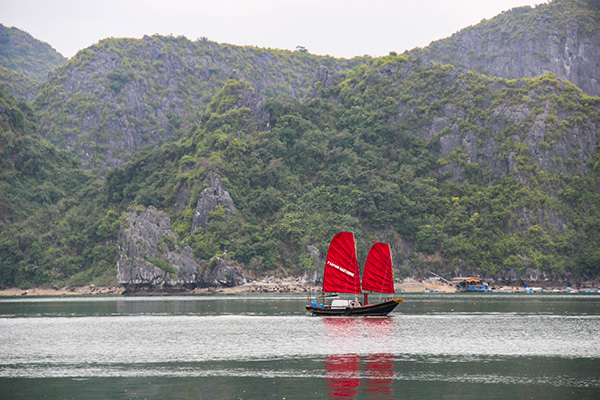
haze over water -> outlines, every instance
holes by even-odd
[[[388,318],[318,318],[305,313],[305,296],[224,296],[127,298],[120,297],[0,299],[0,398],[24,399],[29,398],[159,398],[246,399],[277,398],[282,399],[355,398],[359,399],[451,397],[462,398],[600,398],[600,295],[463,295],[424,294],[408,296]]]

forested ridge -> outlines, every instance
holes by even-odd
[[[312,98],[301,101],[289,97],[270,100],[265,106],[270,115],[271,130],[260,132],[248,106],[226,107],[244,96],[231,89],[250,90],[246,84],[230,79],[216,100],[222,106],[211,104],[194,136],[110,173],[107,178],[110,199],[124,205],[134,202],[171,210],[176,231],[201,259],[225,252],[257,273],[282,268],[292,274],[313,267],[306,246],[326,249],[329,239],[339,230],[352,230],[358,235],[359,253],[365,256],[371,242],[380,239],[393,243],[400,274],[410,275],[425,268],[448,274],[461,272],[516,279],[520,276],[557,277],[570,274],[592,276],[598,272],[598,163],[596,144],[599,100],[582,94],[578,89],[551,76],[519,81],[492,79],[471,73],[460,74],[445,66],[426,67],[409,58],[389,56],[349,71],[338,84],[318,90]],[[191,223],[197,197],[211,173],[226,177],[227,187],[238,209],[235,215],[227,219],[223,210],[216,209],[205,232],[191,234]],[[569,146],[567,159],[540,160],[527,144],[528,134],[544,111],[536,106],[545,101],[552,110],[562,105],[560,117],[543,116],[547,148]],[[443,150],[442,143],[453,128],[443,127],[432,135],[432,121],[453,107],[459,137],[474,136],[477,163],[462,146]],[[511,107],[533,108],[526,121],[515,122],[494,114],[498,110]],[[590,143],[581,149],[580,142],[560,143],[572,131],[591,132]],[[467,98],[489,105],[483,108],[471,106]],[[505,166],[493,165],[504,156]]]
[[[98,283],[114,282],[114,267],[116,259],[115,237],[118,232],[117,218],[104,218],[109,208],[102,195],[103,190],[101,181],[78,168],[79,163],[73,155],[57,148],[39,135],[39,128],[31,108],[23,103],[17,103],[7,91],[0,89],[0,285],[16,285],[20,286],[47,285],[66,281],[79,273],[92,274]],[[88,283],[85,278],[81,283]]]
[[[287,276],[318,270],[332,235],[345,229],[356,233],[360,263],[364,262],[369,246],[377,240],[392,244],[396,278],[419,277],[431,270],[446,276],[474,274],[490,279],[585,281],[600,278],[600,161],[597,148],[600,129],[600,98],[587,95],[577,86],[548,72],[534,78],[508,79],[496,78],[411,55],[341,60],[304,53],[221,45],[205,40],[153,36],[142,39],[107,39],[79,53],[42,85],[35,103],[19,103],[5,90],[0,93],[0,286],[115,284],[120,228],[134,212],[143,213],[150,205],[168,214],[174,238],[160,244],[173,249],[189,245],[200,266],[210,265],[218,256],[239,267],[252,278],[272,274]],[[223,203],[209,210],[206,223],[199,227],[196,220],[205,190],[219,182],[234,206]],[[152,264],[172,274],[177,272],[167,261],[153,257]]]
[[[313,55],[305,52],[264,49],[220,44],[204,39],[193,41],[183,37],[153,35],[139,39],[106,39],[81,51],[42,85],[33,105],[42,124],[41,134],[60,147],[73,149],[83,161],[86,169],[120,166],[139,150],[156,147],[163,143],[178,140],[198,123],[200,117],[213,97],[231,75],[252,83],[258,95],[267,98],[285,93],[301,98],[306,94],[319,67],[326,68],[332,73],[360,63],[363,58],[348,60]]]
[[[65,64],[67,60],[49,45],[34,38],[29,34],[14,27],[10,28],[0,24],[0,84],[8,88],[17,99],[23,101],[32,101],[37,93],[39,84],[48,79],[48,75],[57,68]]]
[[[9,29],[0,23],[0,65],[13,71],[20,73],[38,83],[45,81],[48,77],[48,74],[58,67],[63,65],[67,61],[65,57],[52,48],[49,44],[39,41],[27,33],[13,27]]]
[[[407,53],[425,60],[445,63],[492,76],[508,78],[536,77],[550,71],[560,78],[568,80],[580,87],[585,93],[596,96],[600,96],[600,82],[598,78],[598,66],[600,62],[600,2],[596,0],[554,0],[547,3],[541,3],[532,8],[528,6],[514,8],[502,13],[497,16],[461,30],[450,37],[433,42],[425,48],[412,50]]]

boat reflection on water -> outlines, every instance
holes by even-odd
[[[378,399],[389,399],[392,394],[392,383],[394,375],[394,371],[393,369],[394,363],[393,356],[387,353],[369,355],[365,360],[367,380],[365,389],[367,393],[367,398]]]
[[[357,340],[362,340],[366,339],[375,340],[380,340],[384,338],[393,338],[395,325],[394,327],[393,317],[384,317],[324,317],[323,320],[326,334],[330,337],[332,342],[339,346],[347,341],[356,343]]]
[[[329,390],[329,397],[332,399],[344,399],[355,398],[362,388],[364,398],[371,399],[389,399],[392,395],[392,385],[394,373],[393,368],[394,364],[392,355],[388,353],[366,355],[361,361],[361,357],[355,354],[342,354],[328,355],[326,358],[326,379]]]
[[[325,357],[326,383],[329,389],[329,398],[334,399],[349,399],[356,398],[361,392],[361,398],[372,399],[390,399],[393,393],[392,386],[394,374],[394,362],[393,355],[388,353],[377,353],[360,356],[356,354],[350,353],[346,354],[332,354]],[[391,318],[336,318],[324,318],[324,321],[330,334],[338,339],[349,340],[353,338],[369,336],[373,341],[390,333],[393,326]]]
[[[350,398],[358,394],[360,383],[360,357],[355,354],[336,355],[328,355],[326,358],[326,368],[327,384],[329,388],[330,398],[334,399],[345,398]]]

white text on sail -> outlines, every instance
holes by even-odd
[[[344,268],[337,265],[328,260],[327,263],[328,264],[333,267],[346,274],[352,277],[354,277],[355,274],[353,272],[349,271]]]

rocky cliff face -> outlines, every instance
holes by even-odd
[[[306,271],[302,277],[301,281],[314,286],[322,283],[323,279],[323,273],[322,266],[324,265],[325,261],[321,255],[321,251],[316,246],[308,245],[306,249],[307,254],[310,261],[311,268],[306,270]]]
[[[194,285],[198,282],[199,266],[194,259],[191,248],[187,246],[182,246],[170,227],[170,217],[151,206],[144,210],[130,210],[125,215],[127,221],[122,224],[119,240],[120,257],[118,263],[118,282],[126,286],[176,287],[177,286]]]
[[[151,206],[146,209],[130,209],[125,215],[125,220],[122,224],[119,239],[119,250],[120,254],[117,269],[118,282],[125,287],[127,292],[148,291],[176,291],[198,287],[223,286],[235,286],[246,282],[240,268],[229,261],[218,257],[207,266],[201,266],[195,259],[191,248],[181,244],[171,229],[170,218],[164,213]]]
[[[568,236],[580,217],[573,212],[573,203],[567,204],[565,182],[574,182],[587,174],[594,174],[597,163],[600,126],[600,101],[583,93],[576,86],[549,73],[534,79],[512,80],[492,78],[446,65],[423,63],[405,56],[389,56],[376,63],[364,82],[349,75],[337,86],[323,93],[335,96],[331,101],[349,110],[361,100],[360,95],[377,93],[378,99],[369,104],[381,107],[377,120],[393,121],[393,132],[399,135],[409,134],[422,139],[436,159],[437,172],[430,175],[451,190],[448,206],[447,222],[462,213],[459,224],[465,223],[471,216],[489,218],[493,215],[487,207],[480,208],[481,195],[494,186],[504,188],[489,196],[502,205],[501,224],[496,224],[497,237],[527,237],[531,251],[527,254],[515,245],[514,258],[506,259],[506,269],[495,260],[493,274],[508,279],[518,276],[528,280],[556,278],[560,274],[540,266],[544,264],[531,261],[534,257],[554,251],[540,239],[543,235],[548,244]],[[428,247],[418,236],[397,258],[407,270],[412,265],[427,265],[429,269],[443,264],[460,245],[467,247],[470,243],[452,239],[440,252],[433,246]],[[457,267],[457,273],[477,273],[482,261],[463,263],[462,259],[456,258],[445,266]],[[477,186],[479,193],[473,203],[460,205],[461,199],[470,197]],[[475,223],[463,231],[467,236],[480,229]],[[503,246],[499,239],[491,241],[490,247],[495,250]],[[451,229],[443,228],[449,237],[457,234]],[[400,152],[404,149],[400,144],[396,150]],[[599,189],[592,183],[592,192]],[[518,198],[511,199],[510,191]]]
[[[218,206],[222,206],[226,217],[231,216],[235,210],[234,204],[229,192],[225,190],[221,184],[220,179],[217,175],[212,174],[209,178],[209,187],[203,190],[199,197],[193,219],[191,232],[194,233],[199,229],[205,229],[210,221],[210,213],[215,210]]]
[[[389,64],[382,68],[380,75],[390,77],[400,89],[394,94],[399,100],[398,112],[392,117],[397,121],[419,121],[419,127],[412,132],[426,141],[440,141],[436,152],[443,171],[451,172],[453,179],[463,180],[465,166],[472,164],[486,168],[498,176],[505,175],[518,176],[526,182],[531,171],[527,166],[546,172],[575,174],[581,171],[588,171],[597,151],[600,122],[596,114],[600,111],[597,100],[590,101],[593,107],[585,112],[578,105],[584,96],[576,87],[548,73],[534,80],[509,81],[489,78],[449,67],[426,67],[416,62],[410,62],[401,67]],[[435,76],[435,89],[425,94],[420,85],[412,86],[412,81],[426,75]],[[435,103],[435,110],[427,115],[422,114],[422,107],[430,107]]]
[[[277,51],[219,44],[205,40],[193,42],[182,37],[145,36],[142,40],[126,39],[107,39],[78,53],[65,67],[59,70],[41,90],[34,104],[41,117],[42,135],[60,147],[75,149],[87,167],[119,166],[140,148],[151,147],[179,138],[197,124],[211,99],[231,76],[250,83],[258,96],[275,96],[283,94],[301,97],[305,95],[319,66],[324,65],[331,71],[345,70],[359,61],[340,60],[297,52]]]
[[[573,124],[573,116],[565,113],[553,114],[553,101],[541,102],[541,108],[532,103],[515,105],[503,104],[495,107],[491,105],[491,116],[485,124],[487,133],[484,137],[478,133],[478,127],[459,124],[466,116],[463,110],[450,106],[445,106],[441,116],[434,118],[430,132],[443,133],[439,136],[441,157],[447,157],[457,150],[466,156],[462,161],[455,160],[450,162],[453,174],[456,179],[464,177],[464,166],[473,163],[486,166],[497,175],[506,175],[526,177],[520,169],[525,164],[535,164],[541,171],[571,173],[588,170],[591,161],[597,152],[599,123],[588,116],[585,124]],[[539,93],[531,91],[531,98],[539,97]]]
[[[210,287],[232,287],[241,285],[246,283],[248,281],[244,276],[240,267],[230,264],[232,263],[219,256],[213,258],[202,276],[204,285]]]
[[[409,53],[425,60],[450,64],[489,75],[512,79],[527,77],[532,78],[551,72],[562,79],[568,80],[582,89],[585,93],[595,96],[600,96],[600,83],[599,79],[600,61],[600,10],[589,1],[581,0],[555,0],[547,4],[540,4],[534,8],[522,7],[505,12],[494,18],[457,32],[449,38],[433,42],[425,48],[413,50]]]

